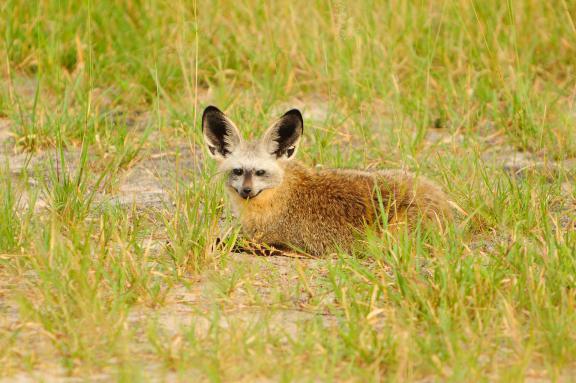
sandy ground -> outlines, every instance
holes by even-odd
[[[150,316],[154,316],[166,332],[175,336],[180,328],[195,324],[197,331],[206,331],[209,324],[207,316],[216,303],[220,306],[224,314],[218,322],[224,329],[231,322],[252,322],[262,315],[267,315],[290,335],[295,335],[299,323],[320,318],[326,326],[337,326],[336,319],[328,312],[310,310],[307,302],[310,298],[305,287],[300,284],[300,275],[303,269],[310,275],[322,276],[331,262],[331,258],[315,260],[284,257],[258,257],[248,254],[235,254],[223,269],[209,269],[198,275],[190,276],[189,285],[170,288],[165,304],[158,307],[137,306],[131,310],[127,323],[137,329],[143,327]],[[111,190],[97,194],[97,201],[145,209],[172,209],[172,192],[176,181],[187,182],[193,177],[200,160],[193,152],[199,153],[200,149],[183,142],[164,146],[145,148],[134,165],[121,172],[117,182]],[[18,303],[18,295],[26,292],[27,285],[20,279],[13,278],[0,268],[0,332],[18,333],[21,349],[35,348],[37,358],[43,360],[33,372],[22,372],[0,381],[28,382],[40,379],[47,381],[84,381],[84,379],[64,376],[64,369],[55,362],[49,341],[39,325],[21,318]],[[29,183],[40,183],[39,177],[45,177],[49,161],[57,161],[58,154],[53,149],[31,154],[14,152],[14,138],[10,130],[10,121],[0,117],[0,164],[8,168],[16,181],[25,170],[30,174]],[[576,169],[576,160],[556,162],[541,158],[534,154],[516,151],[513,147],[499,144],[482,156],[487,166],[502,167],[516,177],[522,177],[526,172],[535,170],[553,176],[563,169]],[[230,279],[235,271],[248,267],[251,278],[248,287],[242,279],[227,297],[219,296],[218,281]],[[462,138],[440,129],[430,131],[426,139],[431,144],[442,142],[457,142]],[[322,121],[327,115],[326,106],[320,103],[318,107],[309,109],[308,118]],[[70,150],[65,153],[67,165],[72,173],[79,162],[79,150]],[[331,293],[319,288],[320,300],[328,304],[335,299]],[[41,194],[35,206],[38,214],[43,214],[48,207]],[[110,377],[106,373],[89,377],[94,381],[106,381]],[[151,251],[160,248],[165,239],[149,244]],[[180,169],[185,169],[175,181],[175,169],[177,162]],[[568,182],[565,186],[566,194],[573,193],[573,184]],[[278,285],[285,294],[285,302],[278,299]],[[27,204],[27,195],[23,192],[20,202],[24,208]],[[158,366],[151,364],[149,368],[152,375]],[[568,211],[573,211],[575,206],[562,206]],[[573,223],[567,214],[565,225]],[[255,302],[254,291],[259,298]]]

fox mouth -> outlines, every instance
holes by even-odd
[[[242,191],[238,191],[235,187],[231,185],[227,185],[227,186],[231,192],[232,191],[239,197],[245,200],[248,200],[256,198],[262,191],[266,190],[266,188],[264,188],[258,191],[257,193],[253,194],[251,193],[247,194],[243,194]]]
[[[243,195],[242,193],[238,193],[239,196],[245,200],[248,200],[253,199],[258,196],[261,192],[263,190],[261,190],[256,193],[252,195],[250,194]]]

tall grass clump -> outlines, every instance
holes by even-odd
[[[325,1],[144,1],[6,0],[0,2],[0,162],[0,253],[0,376],[55,380],[64,375],[79,379],[255,381],[570,381],[576,370],[576,247],[575,170],[576,4],[570,0],[548,2],[535,0]],[[310,166],[368,169],[402,168],[434,180],[446,191],[458,219],[443,230],[418,229],[392,234],[386,224],[359,236],[359,246],[349,254],[339,251],[318,259],[255,256],[236,253],[235,245],[241,234],[228,208],[217,172],[201,150],[200,111],[211,103],[226,111],[247,137],[255,137],[286,109],[302,109],[306,127],[298,158]]]
[[[0,177],[0,199],[2,202],[0,213],[0,251],[7,252],[16,249],[19,241],[20,227],[20,220],[17,214],[17,209],[16,202],[9,175],[2,174]]]

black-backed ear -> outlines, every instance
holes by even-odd
[[[211,156],[217,160],[221,160],[228,156],[240,143],[242,139],[240,133],[232,121],[227,118],[224,113],[214,106],[207,106],[203,113],[202,120],[202,129],[206,145]]]
[[[279,159],[290,159],[294,158],[297,151],[299,142],[302,136],[304,127],[302,115],[298,109],[292,109],[284,114],[264,135],[263,139],[263,143],[269,153],[274,155]]]

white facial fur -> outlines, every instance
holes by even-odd
[[[303,129],[302,117],[299,111],[291,110],[284,115],[263,135],[262,139],[247,143],[241,136],[235,125],[218,109],[210,106],[205,109],[202,124],[205,141],[210,155],[219,162],[219,171],[226,176],[226,185],[237,192],[242,198],[249,199],[256,198],[261,191],[277,187],[282,183],[284,174],[283,165],[294,158]]]
[[[252,190],[247,196],[251,198],[255,197],[263,190],[278,187],[282,182],[284,172],[281,165],[275,157],[266,152],[260,142],[252,143],[247,143],[243,142],[240,146],[224,159],[219,165],[219,169],[226,177],[226,185],[234,189],[240,195],[245,198],[246,193],[242,192],[247,187]],[[239,170],[243,171],[241,175],[234,174]]]

